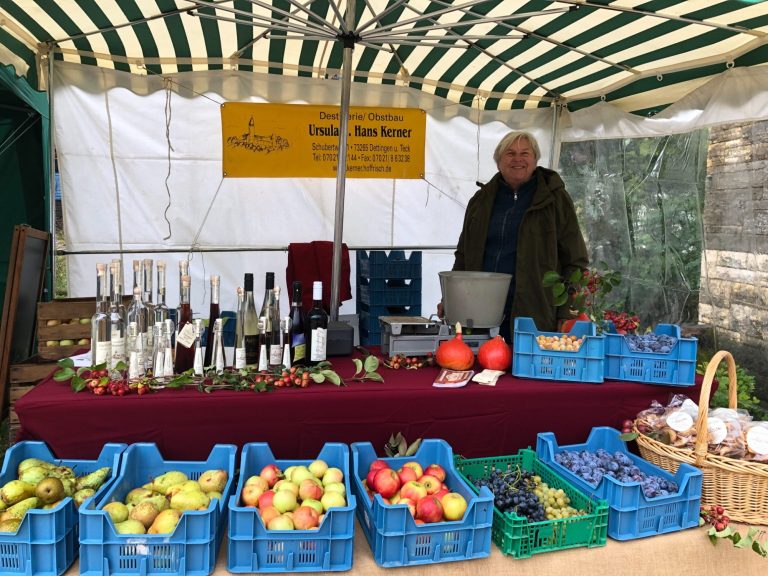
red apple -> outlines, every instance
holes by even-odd
[[[276,492],[269,490],[264,492],[259,496],[258,501],[258,507],[262,510],[267,507],[272,506],[273,499]]]
[[[431,464],[424,470],[424,474],[430,475],[436,477],[441,483],[445,481],[446,476],[446,472],[440,465],[436,464]]]
[[[427,523],[441,522],[443,518],[443,509],[439,500],[433,496],[426,496],[418,501],[416,504],[416,517]]]
[[[279,479],[283,477],[282,472],[275,464],[267,464],[261,471],[258,475],[266,480],[270,488],[274,486]]]
[[[309,499],[320,500],[324,492],[323,488],[316,483],[313,479],[308,478],[302,481],[298,489],[298,495],[301,500],[305,500]]]
[[[254,475],[246,479],[245,486],[252,485],[256,485],[261,487],[263,491],[267,491],[270,487],[266,480],[260,476]]]
[[[389,463],[383,460],[377,459],[379,460],[374,460],[370,465],[368,471],[377,470],[383,468],[388,468],[390,467]]]
[[[422,466],[416,461],[410,461],[403,464],[403,467],[408,467],[413,469],[416,473],[417,478],[422,476],[424,474]]]
[[[416,514],[416,503],[411,500],[412,499],[406,498],[400,498],[400,500],[396,503],[399,505],[404,505],[408,506],[409,511],[414,518]]]
[[[377,492],[384,498],[391,498],[400,488],[400,481],[396,472],[390,468],[383,468],[378,470],[373,480],[373,489]]]
[[[441,481],[437,478],[429,474],[425,474],[419,478],[418,482],[424,485],[426,489],[428,494],[434,494],[441,489]]]
[[[292,517],[295,529],[300,530],[305,530],[315,528],[319,525],[319,514],[314,508],[307,506],[302,506],[293,512]]]
[[[441,504],[442,502],[442,497],[451,492],[446,488],[442,487],[437,492],[433,494],[436,497],[441,500]]]
[[[267,526],[272,519],[278,516],[280,516],[280,512],[273,506],[268,506],[260,509],[260,516],[265,526]]]
[[[409,481],[416,481],[418,478],[415,471],[412,467],[407,467],[403,466],[397,472],[402,485]]]
[[[426,487],[422,484],[416,481],[408,481],[400,488],[400,494],[402,498],[407,498],[415,503],[427,495]]]
[[[461,494],[454,492],[450,492],[442,497],[441,502],[443,509],[443,513],[446,520],[453,521],[462,519],[467,508],[467,501]]]
[[[252,484],[246,484],[241,491],[241,500],[244,506],[257,507],[259,503],[259,498],[265,492],[260,485]]]

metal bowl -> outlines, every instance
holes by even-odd
[[[476,328],[489,328],[498,327],[502,322],[505,303],[512,275],[503,273],[470,271],[444,271],[439,273],[442,295],[443,309],[446,321],[450,323],[460,322],[465,326],[472,326]]]

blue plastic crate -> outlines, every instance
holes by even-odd
[[[626,443],[619,438],[620,431],[607,427],[594,427],[585,443],[559,447],[553,433],[539,433],[537,439],[537,456],[559,474],[584,492],[605,500],[609,503],[608,536],[618,540],[628,540],[676,531],[698,526],[702,487],[702,471],[682,462],[674,475],[628,451]],[[591,485],[565,467],[555,461],[555,456],[560,452],[586,450],[594,452],[601,447],[611,453],[618,451],[627,455],[640,470],[649,475],[654,475],[677,482],[678,493],[648,499],[643,493],[639,482],[621,482],[611,476],[604,476],[596,487]]]
[[[388,253],[384,251],[367,251],[357,250],[357,273],[359,277],[372,278],[421,278],[422,251],[413,251],[407,258],[403,250],[393,250]]]
[[[360,344],[364,346],[366,345],[375,346],[381,346],[381,332],[377,330],[367,330],[360,327]]]
[[[414,279],[368,279],[360,278],[357,285],[358,289],[358,298],[361,303],[370,307],[381,306],[408,306],[421,304],[421,289],[422,283],[420,278]]]
[[[632,381],[671,386],[693,386],[695,382],[697,350],[697,338],[681,338],[679,325],[658,324],[653,331],[656,335],[667,335],[677,338],[677,344],[667,353],[630,352],[625,336],[616,333],[612,322],[609,322],[609,329],[605,333],[605,367],[604,378],[609,379]]]
[[[281,471],[290,466],[308,465],[311,460],[277,460],[266,443],[249,443],[244,446],[241,456],[239,481],[236,492],[229,500],[228,556],[227,570],[236,573],[272,572],[310,572],[347,570],[351,569],[354,544],[354,511],[357,498],[352,494],[349,470],[349,448],[343,443],[326,443],[317,458],[325,461],[328,465],[342,470],[347,494],[347,506],[330,508],[319,527],[314,530],[266,530],[256,508],[239,506],[239,496],[248,478],[259,473],[266,465],[274,463]]]
[[[353,491],[358,498],[357,516],[377,563],[383,567],[409,566],[487,557],[490,553],[491,535],[493,516],[493,494],[484,486],[478,495],[455,470],[451,448],[444,440],[428,439],[423,441],[416,454],[409,457],[379,458],[370,443],[365,442],[352,444]],[[387,460],[391,468],[397,469],[409,461],[417,461],[424,467],[434,463],[439,464],[446,472],[445,483],[451,491],[460,493],[467,501],[468,507],[462,520],[417,525],[406,505],[387,505],[378,493],[370,500],[362,483],[372,462],[377,459]]]
[[[93,500],[80,507],[80,574],[117,576],[166,574],[207,575],[213,571],[223,535],[226,518],[226,503],[234,488],[236,446],[232,445],[215,444],[206,461],[180,461],[164,460],[155,443],[137,443],[129,446],[121,459],[119,475],[104,495],[97,502]],[[103,506],[110,502],[123,501],[129,491],[170,470],[182,471],[191,479],[198,479],[204,471],[223,468],[228,474],[228,481],[220,499],[213,499],[206,510],[184,512],[173,534],[118,534]]]
[[[16,533],[0,533],[0,571],[4,574],[23,574],[29,576],[62,575],[76,558],[78,550],[78,512],[73,500],[68,497],[53,509],[34,509],[27,512]],[[117,476],[120,456],[127,444],[105,444],[97,460],[69,460],[56,458],[44,442],[24,441],[14,445],[6,452],[0,476],[0,485],[17,478],[17,469],[20,462],[28,458],[36,458],[72,468],[77,476],[81,476],[107,466],[112,468],[111,474],[96,494],[85,502],[92,501],[102,496]]]
[[[417,316],[421,315],[421,304],[411,305],[407,306],[401,305],[379,306],[370,306],[359,301],[357,303],[357,314],[367,314],[372,322],[377,321],[379,316]]]
[[[572,352],[545,350],[540,347],[537,341],[537,336],[560,336],[560,333],[538,331],[533,320],[527,317],[517,317],[514,324],[512,372],[513,376],[541,379],[591,383],[602,383],[603,379],[605,355],[604,350],[604,337],[596,335],[596,329],[593,323],[581,321],[575,323],[569,334],[585,338],[579,350]]]

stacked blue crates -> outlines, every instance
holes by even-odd
[[[357,250],[357,291],[356,296],[361,345],[380,345],[381,341],[380,316],[421,316],[421,294],[422,284],[421,273],[422,253],[414,250],[408,257],[403,250],[381,251],[367,251]]]

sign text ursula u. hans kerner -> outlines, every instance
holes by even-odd
[[[330,106],[242,103],[225,103],[221,108],[223,144],[223,169],[225,177],[336,177],[338,161],[338,145],[340,122],[340,108]],[[352,107],[349,112],[347,150],[347,177],[354,178],[420,179],[424,176],[425,112],[419,109]]]

